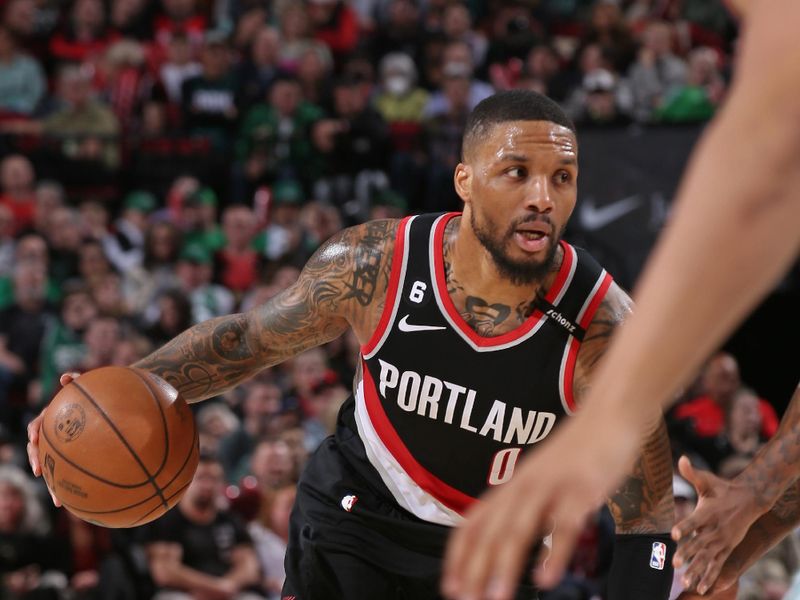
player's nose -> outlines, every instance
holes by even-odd
[[[534,177],[530,177],[524,193],[523,201],[525,209],[541,213],[547,213],[553,210],[554,206],[553,202],[548,178],[543,175]]]

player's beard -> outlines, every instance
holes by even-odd
[[[563,231],[553,231],[550,248],[542,261],[532,258],[528,260],[517,260],[510,256],[506,249],[513,241],[513,237],[517,228],[524,223],[542,221],[553,227],[552,223],[547,215],[532,214],[511,223],[504,234],[500,235],[497,227],[486,218],[484,225],[479,225],[476,219],[475,209],[470,212],[470,224],[478,240],[489,253],[502,277],[509,279],[515,285],[529,285],[533,283],[542,281],[552,269],[555,262],[556,250]]]

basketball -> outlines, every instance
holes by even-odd
[[[102,367],[82,375],[61,390],[46,409],[40,432],[39,456],[43,475],[50,489],[69,511],[83,520],[110,528],[138,526],[158,518],[178,502],[192,480],[199,458],[198,434],[194,417],[188,405],[173,387],[159,377],[139,369],[123,367]]]

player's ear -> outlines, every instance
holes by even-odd
[[[461,162],[455,167],[454,180],[455,190],[461,199],[466,203],[470,202],[471,196],[471,182],[473,174],[471,166]]]

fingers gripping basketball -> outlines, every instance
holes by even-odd
[[[191,481],[199,459],[198,434],[191,410],[174,388],[156,376],[141,370],[122,367],[104,367],[85,374],[62,389],[45,412],[39,440],[39,456],[42,472],[51,490],[68,510],[83,519],[109,527],[126,527],[139,525],[157,518],[176,504]]]

